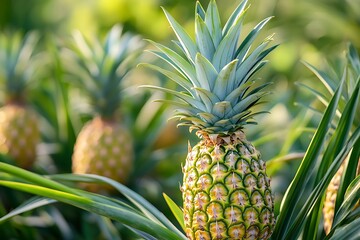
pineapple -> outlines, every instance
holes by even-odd
[[[26,36],[16,33],[9,34],[1,33],[0,36],[0,78],[5,81],[5,102],[4,106],[0,108],[0,152],[8,155],[15,160],[15,163],[22,168],[31,168],[36,159],[36,149],[39,142],[40,138],[37,116],[28,103],[26,98],[27,90],[32,80],[33,82],[35,67],[34,50],[38,41],[38,35],[34,32],[29,32]]]
[[[195,41],[191,38],[176,20],[164,9],[165,14],[178,39],[176,51],[157,43],[153,43],[157,49],[151,52],[168,63],[176,70],[172,72],[149,63],[147,66],[162,73],[180,85],[185,90],[180,92],[155,86],[143,86],[172,94],[181,101],[161,101],[170,103],[178,107],[173,117],[180,121],[179,126],[189,126],[190,131],[195,130],[200,140],[195,146],[188,146],[188,152],[183,171],[183,180],[182,189],[184,219],[187,238],[193,239],[268,239],[272,233],[275,224],[274,211],[274,202],[270,185],[270,180],[265,171],[265,162],[255,148],[246,138],[244,131],[245,125],[255,123],[251,117],[263,112],[255,110],[254,106],[259,104],[262,97],[268,93],[262,90],[269,84],[267,83],[254,87],[253,75],[265,65],[264,57],[277,46],[267,47],[273,36],[268,37],[251,51],[250,48],[260,31],[270,18],[263,20],[239,43],[240,33],[246,9],[247,1],[242,1],[222,28],[216,2],[211,0],[206,10],[197,1],[195,13]]]
[[[71,57],[67,67],[72,70],[73,75],[79,78],[80,87],[85,90],[91,100],[92,106],[95,113],[93,119],[88,122],[81,130],[76,141],[72,158],[72,167],[73,173],[80,174],[95,174],[105,176],[120,182],[125,183],[128,177],[131,172],[133,160],[133,151],[131,135],[128,130],[123,124],[119,116],[118,111],[120,104],[120,84],[134,66],[142,48],[142,44],[137,36],[126,34],[122,34],[122,29],[118,24],[111,29],[102,45],[96,38],[89,42],[80,32],[76,32],[73,37],[74,43],[70,48],[64,51]],[[93,191],[101,191],[101,187],[97,185],[90,185],[85,185],[88,190]]]

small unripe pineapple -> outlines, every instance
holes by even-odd
[[[138,37],[127,33],[123,34],[120,26],[114,26],[107,35],[103,43],[96,38],[91,39],[86,39],[80,32],[76,32],[73,37],[73,45],[70,45],[68,49],[64,49],[65,56],[70,57],[69,61],[65,62],[65,66],[69,69],[81,88],[91,101],[94,117],[81,130],[75,143],[72,161],[73,166],[72,171],[77,174],[94,174],[108,177],[122,183],[126,183],[131,171],[133,163],[133,154],[132,137],[128,130],[118,118],[121,98],[120,94],[122,89],[120,85],[122,81],[137,63],[137,59],[142,49],[143,45]],[[87,189],[93,191],[110,190],[105,185],[83,184]]]
[[[86,124],[78,136],[73,155],[73,172],[78,174],[87,173],[96,173],[113,179],[119,182],[125,183],[132,169],[133,150],[132,145],[131,136],[127,129],[117,122],[119,121],[102,119],[101,117],[96,117]],[[88,190],[99,192],[104,186],[91,184],[87,185]]]
[[[36,158],[36,148],[39,141],[40,137],[38,126],[37,117],[35,113],[30,109],[24,105],[14,104],[8,104],[1,108],[0,109],[0,152],[2,153],[9,154],[13,158],[20,167],[25,168],[30,168],[33,164]]]
[[[17,33],[8,34],[0,33],[0,79],[5,81],[5,96],[6,100],[4,105],[0,109],[0,153],[8,155],[15,160],[15,163],[22,168],[31,168],[36,159],[36,152],[37,146],[40,140],[40,134],[37,116],[26,100],[26,92],[29,82],[33,81],[33,73],[35,69],[35,65],[33,60],[34,56],[34,50],[38,41],[38,37],[35,32],[31,32],[24,36]]]

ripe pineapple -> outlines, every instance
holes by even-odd
[[[179,92],[159,87],[151,86],[146,87],[163,91],[178,97],[181,101],[169,101],[178,107],[174,117],[180,121],[179,125],[190,126],[190,131],[196,130],[197,136],[202,140],[193,147],[189,145],[187,158],[183,170],[184,175],[182,188],[184,218],[187,237],[191,239],[269,239],[275,223],[274,212],[274,203],[270,186],[270,181],[265,172],[265,162],[261,159],[260,154],[246,138],[244,131],[245,125],[254,123],[251,118],[257,114],[262,113],[253,108],[267,92],[262,91],[268,84],[253,87],[252,76],[265,65],[264,57],[277,46],[266,48],[271,40],[271,36],[266,39],[251,52],[250,47],[261,29],[268,22],[270,18],[263,20],[248,34],[242,42],[238,43],[242,24],[246,10],[247,0],[241,2],[222,29],[216,1],[211,0],[206,12],[198,1],[196,5],[195,35],[196,41],[192,40],[182,27],[169,13],[165,11],[166,16],[178,39],[178,53],[158,43],[153,43],[160,51],[151,51],[170,64],[176,71],[171,72],[153,65],[147,66],[162,73],[180,85],[185,91]]]
[[[0,78],[5,81],[5,105],[0,108],[0,152],[8,155],[12,157],[17,165],[23,168],[30,168],[33,164],[36,158],[36,149],[40,139],[40,135],[38,126],[37,117],[35,113],[28,104],[26,98],[26,91],[34,76],[35,67],[34,60],[34,50],[38,41],[38,35],[34,32],[30,32],[24,37],[20,34],[16,33],[10,34],[0,33]]]
[[[122,34],[122,30],[120,26],[114,26],[108,34],[104,43],[102,45],[98,40],[88,41],[78,31],[74,36],[74,44],[67,53],[71,56],[71,59],[76,61],[69,61],[69,69],[74,67],[73,72],[79,79],[80,87],[84,89],[91,100],[95,113],[95,117],[83,127],[79,134],[75,144],[72,160],[73,165],[72,167],[73,173],[82,174],[87,173],[100,175],[108,177],[120,182],[125,183],[131,171],[133,160],[133,152],[131,136],[127,128],[123,126],[117,111],[120,105],[120,84],[127,74],[134,66],[139,55],[142,45],[138,37],[128,34]],[[97,185],[86,185],[87,189],[93,191],[99,191],[103,188]]]

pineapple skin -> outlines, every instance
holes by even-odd
[[[260,154],[251,143],[247,141],[243,132],[239,131],[230,136],[222,137],[215,135],[203,135],[203,139],[193,147],[189,146],[189,150],[183,170],[184,175],[182,189],[182,193],[184,201],[184,218],[187,237],[193,239],[269,239],[275,224],[274,209],[274,202],[270,187],[270,181],[265,172],[265,162],[260,158]]]
[[[324,229],[324,230],[327,236],[330,233],[332,226],[335,213],[335,206],[337,195],[341,181],[342,176],[344,173],[345,165],[348,160],[349,156],[347,158],[342,164],[330,182],[325,194],[325,197],[323,209]],[[360,173],[360,160],[359,158],[357,170],[357,175],[359,175]],[[360,205],[360,200],[359,200],[355,207],[353,208],[358,208]]]
[[[113,120],[106,120],[100,117],[96,117],[83,127],[79,134],[75,144],[72,160],[72,171],[76,174],[96,174],[110,178],[121,183],[126,183],[127,180],[131,172],[133,163],[133,149],[131,136],[127,129],[120,124],[119,121]],[[84,188],[90,191],[97,192],[114,190],[111,186],[107,185],[87,184],[83,184]]]
[[[37,153],[37,146],[40,140],[40,133],[38,125],[37,116],[29,107],[24,104],[8,103],[0,109],[0,153],[7,154],[14,159],[16,164],[20,167],[27,169],[31,168],[36,159]]]

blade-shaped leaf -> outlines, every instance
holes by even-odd
[[[360,239],[360,227],[359,229],[360,223],[360,218],[357,218],[357,219],[342,227],[336,230],[335,232],[329,240],[356,240]]]
[[[167,195],[164,192],[163,194],[164,198],[166,201],[170,209],[180,225],[181,226],[184,231],[185,229],[184,219],[183,216],[183,212],[179,206]]]
[[[227,34],[230,29],[239,19],[239,18],[243,16],[244,12],[246,12],[246,11],[245,7],[248,1],[246,0],[244,0],[240,2],[240,3],[228,19],[223,29],[223,33],[222,34],[223,36],[227,35]]]
[[[160,44],[150,41],[153,45],[157,47],[159,50],[165,54],[165,56],[157,54],[158,56],[162,58],[166,61],[190,80],[193,84],[193,86],[199,86],[199,82],[197,80],[195,71],[194,67],[177,53],[169,48],[166,47]],[[151,52],[155,54],[157,53],[155,52]],[[194,57],[195,59],[195,54]]]
[[[235,87],[236,67],[238,63],[238,59],[232,61],[223,68],[219,73],[215,82],[215,85],[213,90],[216,95],[222,100],[228,100],[227,97]]]
[[[336,226],[336,224],[340,222],[350,213],[351,213],[354,208],[355,205],[359,202],[360,198],[360,176],[358,176],[352,181],[346,191],[345,195],[344,200],[335,215],[333,225]]]
[[[150,68],[161,73],[166,76],[172,80],[180,86],[184,88],[189,94],[193,95],[191,83],[185,78],[175,73],[164,69],[152,64],[146,64],[144,63],[140,65]]]
[[[333,80],[323,71],[320,70],[316,68],[312,65],[308,63],[304,62],[303,63],[304,65],[314,73],[323,84],[331,95],[333,95],[336,88],[337,87]]]
[[[199,1],[196,2],[195,12],[195,16],[199,15],[204,21],[205,18],[205,13],[204,9]]]
[[[6,221],[11,218],[17,215],[19,215],[28,211],[30,211],[43,206],[51,204],[57,202],[57,201],[52,199],[41,197],[33,197],[20,205],[20,206],[16,208],[4,216],[0,218],[0,223]]]
[[[343,81],[337,90],[328,107],[319,125],[315,134],[312,139],[310,144],[294,178],[287,190],[283,199],[280,209],[280,213],[274,231],[273,236],[276,239],[280,239],[287,233],[289,225],[293,223],[293,216],[295,208],[294,207],[298,202],[305,189],[307,183],[310,177],[310,174],[308,174],[314,166],[322,148],[325,141],[328,130],[331,124],[333,118],[335,114],[340,97],[341,92],[343,84]]]
[[[323,177],[326,173],[328,168],[331,164],[331,162],[344,146],[352,125],[355,116],[355,112],[356,106],[359,101],[359,83],[357,87],[353,93],[351,98],[348,103],[347,103],[341,118],[333,135],[332,135],[327,147],[324,152],[323,159],[320,163],[319,169],[317,170],[317,174],[315,178],[314,184],[318,184]],[[308,223],[308,230],[304,233],[304,237],[308,239],[316,239],[317,232],[316,230],[320,220],[322,212],[321,210],[323,206],[321,201],[314,207],[311,213],[310,219]]]
[[[212,111],[214,115],[218,116],[220,119],[225,118],[226,115],[230,112],[231,112],[232,108],[231,103],[227,101],[221,101],[223,102],[218,102],[214,104]],[[226,120],[228,120],[227,118]]]
[[[206,11],[205,16],[205,21],[207,28],[209,31],[211,37],[212,37],[215,48],[218,46],[221,40],[222,36],[221,24],[219,12],[215,0],[211,0]]]
[[[0,162],[0,171],[2,171],[20,178],[32,183],[60,191],[62,191],[73,194],[74,195],[80,195],[79,192],[71,188],[64,185],[51,180],[42,176],[36,174],[17,167],[13,166],[12,165]]]
[[[116,207],[99,202],[95,202],[90,199],[59,191],[48,188],[37,186],[36,185],[13,182],[5,181],[0,181],[0,185],[26,192],[54,199],[77,207],[100,215],[105,216],[118,221],[124,224],[148,233],[160,239],[187,239],[178,235],[158,224],[150,220],[145,217],[121,207]]]
[[[309,211],[317,204],[318,204],[326,190],[326,189],[332,178],[337,171],[340,166],[345,158],[346,155],[350,152],[354,145],[356,141],[360,140],[360,128],[359,126],[351,137],[350,137],[345,146],[338,154],[322,180],[317,185],[311,193],[307,200],[300,211],[296,216],[295,220],[291,222],[290,226],[288,227],[286,232],[282,233],[281,239],[291,240],[295,238],[295,239],[300,235],[302,228],[304,222]]]
[[[234,60],[236,55],[234,55],[236,46],[239,38],[240,32],[241,26],[242,28],[242,22],[240,18],[231,28],[228,33],[221,41],[219,45],[216,49],[216,51],[213,57],[212,62],[216,70],[219,71],[226,65],[233,60]]]
[[[193,62],[195,58],[195,56],[198,50],[197,50],[196,46],[193,41],[180,24],[163,8],[163,10],[173,30],[181,44],[181,45],[185,52],[189,60]]]
[[[201,88],[202,88],[209,91],[213,90],[217,76],[217,72],[209,60],[199,53],[197,53],[195,60],[195,64],[196,74]]]
[[[201,102],[184,93],[178,92],[173,90],[155,86],[148,85],[144,85],[140,87],[146,88],[153,89],[169,93],[183,100],[193,106],[195,106],[199,109],[203,111],[206,111],[206,106]]]
[[[111,179],[104,177],[96,175],[88,174],[78,175],[80,176],[69,174],[65,174],[61,175],[53,175],[52,178],[57,179],[69,180],[70,179],[77,180],[75,179],[81,180],[79,179],[96,180],[108,184],[112,186],[120,192],[127,198],[147,216],[151,219],[156,219],[162,223],[165,226],[178,234],[182,235],[177,228],[157,209],[145,199],[141,196],[125,186]]]
[[[271,17],[269,17],[263,20],[255,26],[253,30],[249,33],[238,48],[236,52],[236,58],[237,58],[242,62],[246,56],[246,55],[250,48],[252,44],[260,32],[263,27],[273,18]]]
[[[215,51],[215,47],[210,33],[205,23],[202,18],[198,15],[197,14],[195,21],[195,28],[196,42],[199,49],[200,53],[208,59],[211,60],[213,56]]]

